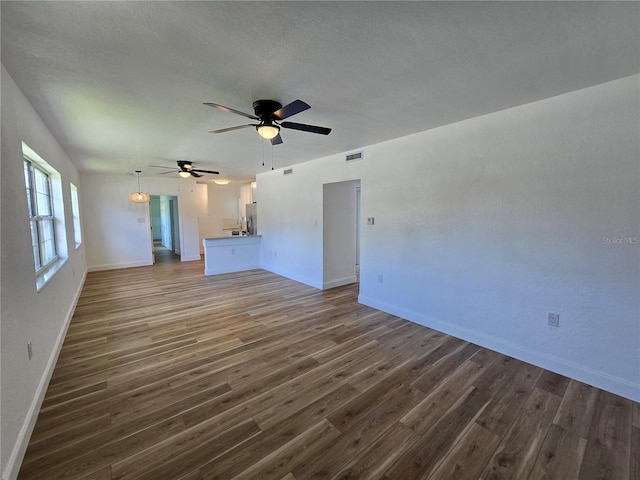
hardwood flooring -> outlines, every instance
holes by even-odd
[[[253,479],[296,480],[319,479],[581,479],[640,479],[640,408],[637,403],[356,303],[357,285],[321,291],[260,270],[204,278],[202,262],[167,262],[148,267],[89,274],[51,381],[20,472],[19,479],[152,480]]]

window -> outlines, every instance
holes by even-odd
[[[65,262],[67,258],[67,245],[61,175],[27,145],[22,142],[24,175],[26,191],[26,199],[30,229],[31,244],[34,258],[36,288],[39,292],[44,286],[57,272]]]
[[[81,229],[79,208],[78,191],[77,187],[72,183],[70,183],[71,201],[73,220],[74,235],[75,245],[78,249],[82,243],[82,234]]]
[[[48,266],[57,258],[57,252],[55,234],[55,219],[53,212],[51,181],[48,174],[29,160],[24,159],[24,172],[30,223],[32,245],[35,263],[36,273]]]

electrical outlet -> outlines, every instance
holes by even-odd
[[[374,225],[375,221],[374,217],[367,217],[367,225]]]
[[[30,361],[33,357],[33,350],[32,343],[30,340],[27,344],[28,358]]]
[[[378,275],[378,283],[382,284],[383,282],[383,275]]]
[[[235,249],[231,249],[231,254],[235,254]]]
[[[555,313],[549,313],[548,316],[548,325],[551,326],[555,327],[559,327],[559,314]]]

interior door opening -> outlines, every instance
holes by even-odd
[[[172,261],[180,261],[181,251],[180,247],[181,243],[180,237],[178,200],[178,196],[162,195],[152,195],[150,200],[151,218],[151,224],[153,244],[153,253],[154,263]]]
[[[359,230],[360,206],[360,180],[331,183],[323,185],[323,289],[359,282],[359,250],[360,234]]]

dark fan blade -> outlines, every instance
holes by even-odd
[[[283,107],[272,114],[277,120],[282,120],[306,110],[312,108],[307,104],[300,100],[295,100],[295,101]]]
[[[177,172],[177,170],[175,168],[170,171],[162,172],[157,173],[160,175],[172,174]]]
[[[327,135],[331,132],[331,128],[310,125],[291,122],[283,122],[279,125],[284,128],[293,129],[307,132],[320,134]]]
[[[192,169],[189,171],[194,172],[199,172],[212,174],[217,175],[220,173],[217,171],[213,171],[198,169]]]
[[[260,119],[252,114],[245,113],[228,107],[213,103],[209,102],[203,104],[211,107],[216,108],[222,111],[233,113],[252,119],[256,120]]]
[[[193,170],[189,171],[189,173],[193,176],[197,178],[201,177],[203,176],[199,174],[194,172]]]
[[[241,129],[249,127],[254,127],[257,125],[248,124],[247,125],[243,125],[234,127],[230,127],[222,129],[215,130],[213,131],[209,131],[209,133],[214,134],[224,133],[227,132]]]
[[[175,170],[175,167],[170,167],[155,165],[148,165],[151,167],[157,168],[161,168]]]
[[[283,141],[279,133],[278,135],[270,140],[271,144],[274,145],[278,145],[283,143]]]

